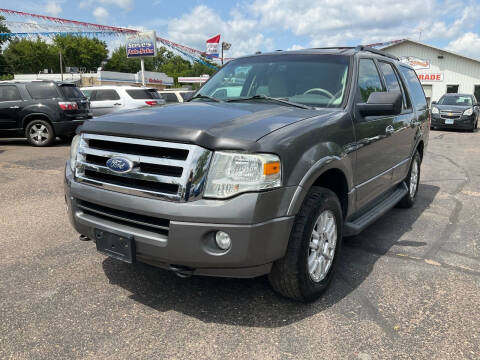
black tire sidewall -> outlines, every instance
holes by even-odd
[[[318,298],[328,286],[332,279],[340,256],[342,245],[342,230],[343,222],[341,208],[339,201],[334,193],[327,189],[319,188],[315,190],[322,192],[321,200],[315,208],[307,209],[308,212],[309,210],[307,224],[304,228],[301,235],[300,254],[298,261],[298,267],[299,283],[301,292],[305,301],[312,301]],[[314,282],[310,277],[308,270],[308,258],[311,234],[316,221],[319,215],[325,210],[329,210],[334,214],[337,228],[337,243],[333,262],[327,275],[321,282]]]
[[[39,147],[43,147],[48,146],[52,144],[55,138],[55,134],[53,128],[50,123],[44,120],[33,120],[29,123],[28,124],[25,130],[25,134],[29,143],[33,146]],[[48,134],[49,136],[47,140],[42,144],[38,144],[33,141],[30,136],[30,132],[31,128],[36,124],[40,124],[45,126],[48,130]]]

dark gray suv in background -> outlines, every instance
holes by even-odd
[[[71,157],[66,166],[65,189],[70,219],[83,240],[94,240],[99,251],[126,262],[140,261],[175,271],[179,276],[200,275],[235,277],[253,277],[267,274],[274,289],[285,296],[308,302],[319,297],[331,281],[341,250],[343,237],[357,234],[396,205],[411,208],[417,197],[421,163],[427,144],[430,125],[426,99],[414,70],[386,53],[360,46],[356,48],[315,49],[269,53],[240,58],[229,62],[202,87],[189,102],[99,118],[84,124],[72,142]]]
[[[0,82],[0,137],[26,137],[32,146],[47,146],[52,144],[56,137],[69,138],[75,134],[75,129],[91,116],[88,100],[74,84],[59,82],[38,80],[40,81],[6,81]]]

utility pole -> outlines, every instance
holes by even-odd
[[[60,65],[61,77],[61,81],[65,80],[64,79],[63,72],[63,64],[62,53],[60,49],[59,56]]]
[[[144,59],[142,56],[141,61],[141,72],[142,82],[142,86],[145,87],[145,72]]]

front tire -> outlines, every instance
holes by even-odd
[[[398,207],[405,208],[411,208],[414,204],[416,200],[418,192],[420,177],[421,158],[418,151],[417,149],[412,159],[409,171],[405,182],[408,188],[408,192],[402,199],[398,204]]]
[[[54,130],[50,123],[44,120],[37,119],[39,120],[34,120],[29,123],[26,128],[25,133],[26,137],[30,144],[34,146],[41,147],[48,146],[52,144],[55,138]]]
[[[284,296],[292,299],[307,302],[318,299],[328,286],[333,276],[338,260],[342,244],[342,228],[343,222],[341,205],[336,195],[328,189],[320,187],[313,187],[308,193],[296,218],[293,226],[285,256],[274,263],[269,277],[270,283],[274,290]]]

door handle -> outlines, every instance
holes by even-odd
[[[8,108],[12,109],[17,109],[20,107],[18,106],[12,106]]]
[[[385,130],[385,131],[387,135],[391,135],[394,131],[394,127],[392,125],[388,125]]]
[[[112,105],[117,106],[121,106],[121,103],[115,103]]]

